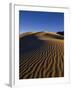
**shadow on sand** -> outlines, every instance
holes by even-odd
[[[39,39],[37,36],[33,35],[25,35],[27,36],[22,36],[24,37],[20,38],[19,47],[20,49],[19,54],[20,52],[20,57],[24,54],[30,52],[39,48],[44,44],[44,41]]]

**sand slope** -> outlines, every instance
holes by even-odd
[[[63,77],[64,75],[64,37],[61,35],[59,35],[55,33],[39,32],[35,33],[25,34],[23,36],[23,33],[20,37],[20,54],[19,69],[19,78],[22,79],[37,78],[41,78],[56,77]]]

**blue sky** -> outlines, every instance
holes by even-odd
[[[37,32],[44,31],[53,32],[64,31],[64,13],[54,12],[45,12],[31,11],[21,11],[20,9],[19,14],[19,29],[20,33],[25,32]]]

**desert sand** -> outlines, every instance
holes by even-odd
[[[19,40],[20,38],[19,49],[20,49],[19,54],[19,78],[21,79],[25,79],[40,78],[49,78],[64,77],[64,36],[56,33],[50,32],[28,32],[30,33],[25,33],[21,34]]]

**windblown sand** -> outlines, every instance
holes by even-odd
[[[22,79],[40,78],[45,78],[60,77],[64,77],[64,36],[54,33],[42,32],[39,32],[35,33],[27,33],[20,35],[20,44],[19,46],[20,50],[19,55],[20,53],[19,68],[19,78]]]

